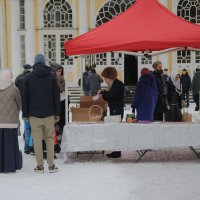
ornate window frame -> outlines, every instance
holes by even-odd
[[[178,55],[183,53],[177,52],[172,53],[173,69],[180,71],[185,68],[189,70],[192,76],[193,72],[192,72],[196,67],[200,67],[200,57],[198,52],[190,51],[190,55],[189,55],[188,51],[184,52],[184,56],[181,63],[180,59],[181,61],[181,57]],[[173,5],[172,10],[174,14],[179,15],[181,14],[181,11],[178,10],[179,4],[179,3],[183,2],[182,3],[186,2],[186,3],[185,5],[188,6],[192,5],[196,2],[200,4],[197,0],[177,0],[178,1],[173,1]],[[189,12],[187,8],[187,12],[188,13],[184,13],[188,15],[189,15],[188,11]],[[187,17],[188,21],[189,20],[191,19]],[[199,14],[200,16],[200,12],[199,10]],[[189,58],[190,56],[190,59],[187,59]],[[200,17],[199,20],[200,22]],[[185,1],[189,1],[187,2]],[[200,11],[200,8],[199,9]],[[192,17],[191,18],[192,20]],[[189,61],[190,60],[190,63]]]
[[[47,1],[43,9],[43,22],[44,28],[72,28],[73,26],[73,10],[71,4],[66,0],[51,0]]]
[[[19,21],[20,19],[19,26],[20,31],[21,30],[25,30],[26,28],[26,22],[25,7],[25,0],[19,0]]]

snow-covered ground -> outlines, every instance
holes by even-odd
[[[167,149],[163,150],[150,152],[140,163],[134,163],[138,155],[134,152],[123,152],[122,159],[110,160],[99,155],[95,156],[89,163],[87,155],[81,155],[78,160],[74,155],[68,164],[64,164],[62,160],[58,158],[54,161],[59,168],[59,172],[55,174],[49,174],[47,170],[42,174],[37,174],[32,171],[36,164],[34,156],[27,155],[23,155],[24,159],[24,165],[22,170],[14,174],[0,174],[0,200],[87,200],[189,200],[200,200],[200,162],[192,152],[188,149]],[[21,150],[23,148],[23,141],[21,137],[19,138]]]

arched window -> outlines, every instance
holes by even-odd
[[[57,28],[72,27],[72,9],[69,3],[65,0],[49,0],[44,9],[43,15],[44,17],[44,27],[49,28],[53,28],[51,27]]]
[[[96,25],[97,27],[109,21],[120,14],[125,11],[131,6],[135,3],[136,0],[109,0],[108,2],[104,4],[104,5],[100,10],[97,16],[96,21]],[[116,66],[120,66],[123,64],[122,61],[122,54],[117,53],[113,53],[109,54],[103,53],[104,54],[100,54],[96,55],[96,64],[102,66],[111,65]],[[110,59],[107,58],[110,57]],[[108,62],[109,60],[109,64]]]
[[[109,21],[114,17],[117,16],[128,9],[129,7],[135,3],[135,0],[110,0],[101,8],[98,15],[96,19],[96,26],[99,26]]]
[[[177,11],[177,15],[192,23],[195,23],[200,24],[200,1],[198,0],[180,0],[178,4]],[[181,51],[177,52],[177,63],[191,63],[191,52],[189,51]],[[196,63],[200,63],[200,59],[199,52],[196,52],[196,57],[195,55],[196,61]]]

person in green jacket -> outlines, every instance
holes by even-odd
[[[193,97],[194,101],[196,104],[195,111],[198,111],[199,109],[199,100],[200,84],[200,69],[198,68],[197,67],[196,72],[193,78],[190,90],[193,92]]]

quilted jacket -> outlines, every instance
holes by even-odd
[[[17,128],[19,124],[19,113],[21,109],[21,100],[20,93],[16,86],[13,84],[11,80],[5,78],[0,76],[0,128]]]

